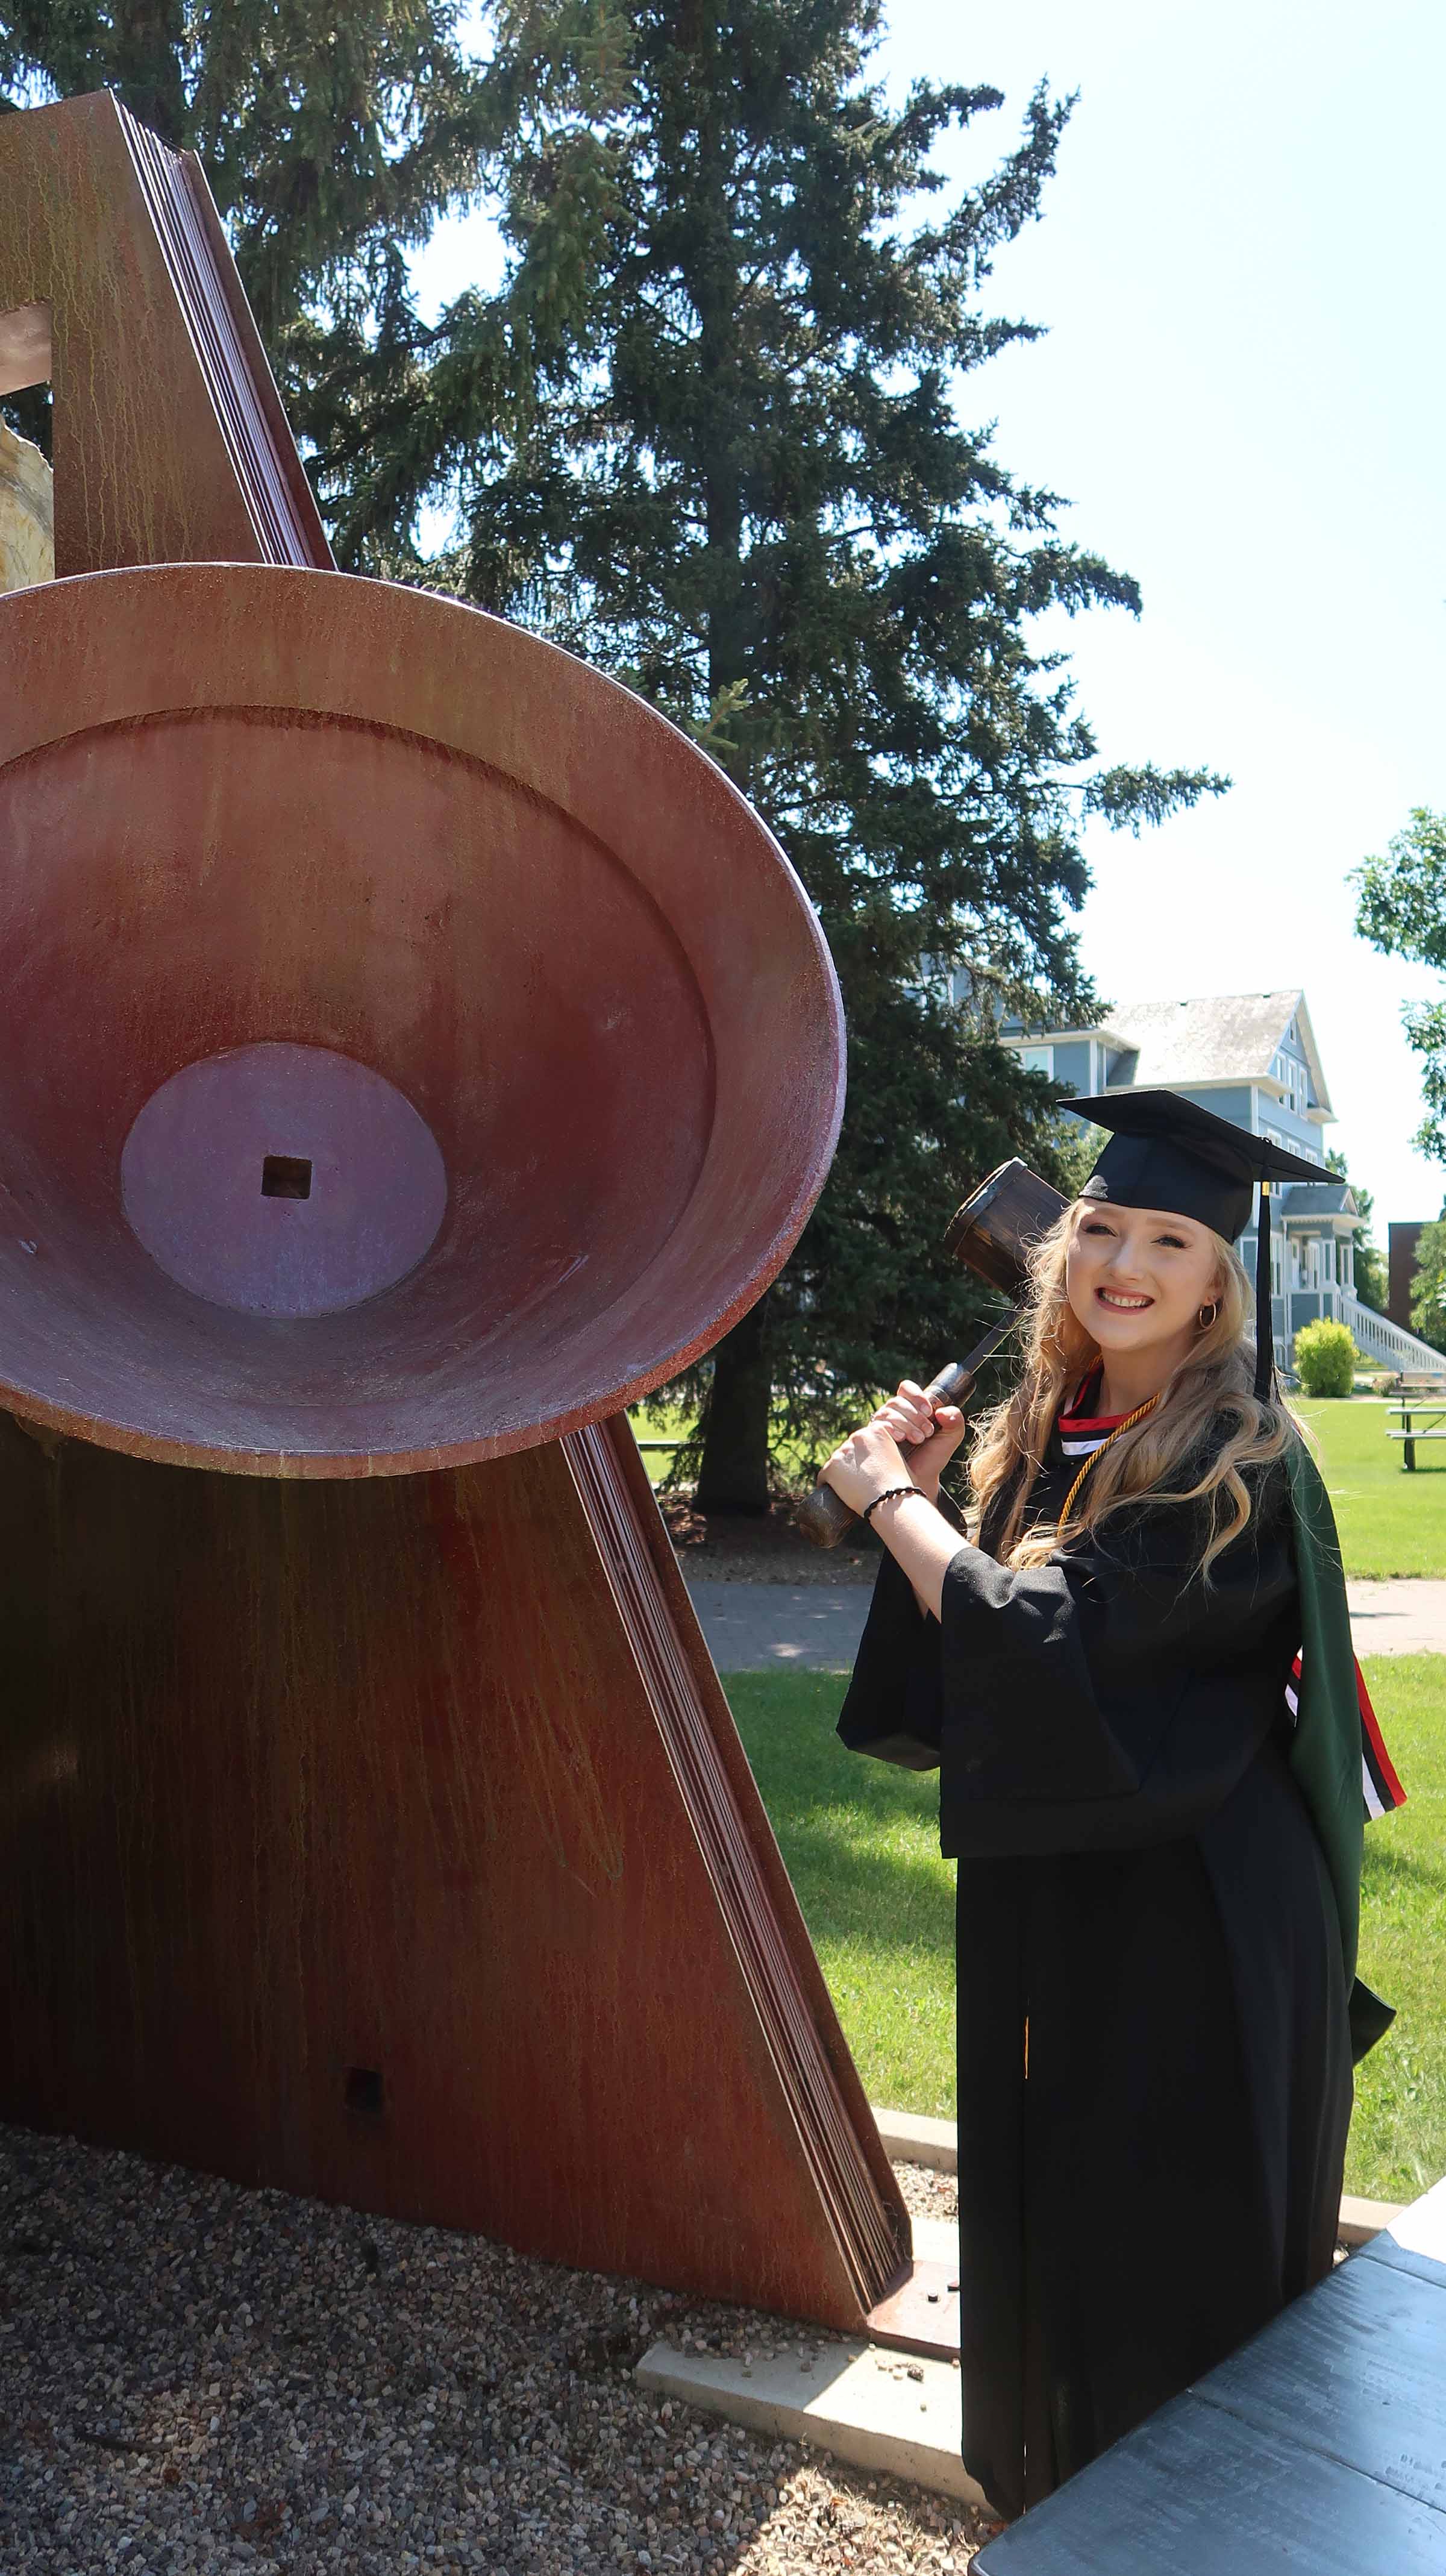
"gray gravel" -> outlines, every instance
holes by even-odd
[[[845,2471],[800,2446],[769,2442],[637,2390],[632,2365],[660,2332],[683,2347],[760,2352],[792,2344],[805,2359],[818,2339],[777,2321],[523,2258],[479,2239],[393,2223],[0,2127],[0,2568],[70,2576],[335,2570],[486,2569],[490,2576],[588,2576],[595,2570],[835,2571],[962,2570],[990,2526],[940,2498]]]
[[[957,2222],[958,2214],[957,2176],[926,2166],[896,2161],[894,2167],[905,2203],[912,2217],[945,2223]]]

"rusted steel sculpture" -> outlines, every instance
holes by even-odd
[[[54,377],[57,571],[0,609],[0,2112],[381,2211],[483,2230],[523,2249],[854,2327],[906,2274],[907,2221],[620,1408],[708,1346],[779,1268],[827,1170],[842,1086],[838,997],[810,909],[765,830],[706,758],[623,691],[521,632],[436,598],[337,576],[202,177],[101,96],[0,122],[0,385]]]

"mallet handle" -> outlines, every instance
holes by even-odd
[[[1005,1337],[1017,1319],[1013,1313],[991,1328],[963,1361],[947,1363],[922,1392],[931,1406],[963,1404],[971,1393],[979,1367]],[[824,1549],[838,1545],[857,1515],[822,1478],[796,1514],[796,1527],[814,1544]]]

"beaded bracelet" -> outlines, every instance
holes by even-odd
[[[864,1509],[861,1516],[865,1526],[869,1524],[873,1513],[886,1501],[908,1494],[919,1494],[923,1490],[911,1481],[885,1489],[875,1496]]]

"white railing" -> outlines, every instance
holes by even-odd
[[[1358,1347],[1368,1358],[1377,1359],[1395,1372],[1417,1376],[1435,1376],[1446,1379],[1446,1356],[1343,1290],[1340,1295],[1340,1318],[1347,1324]]]

